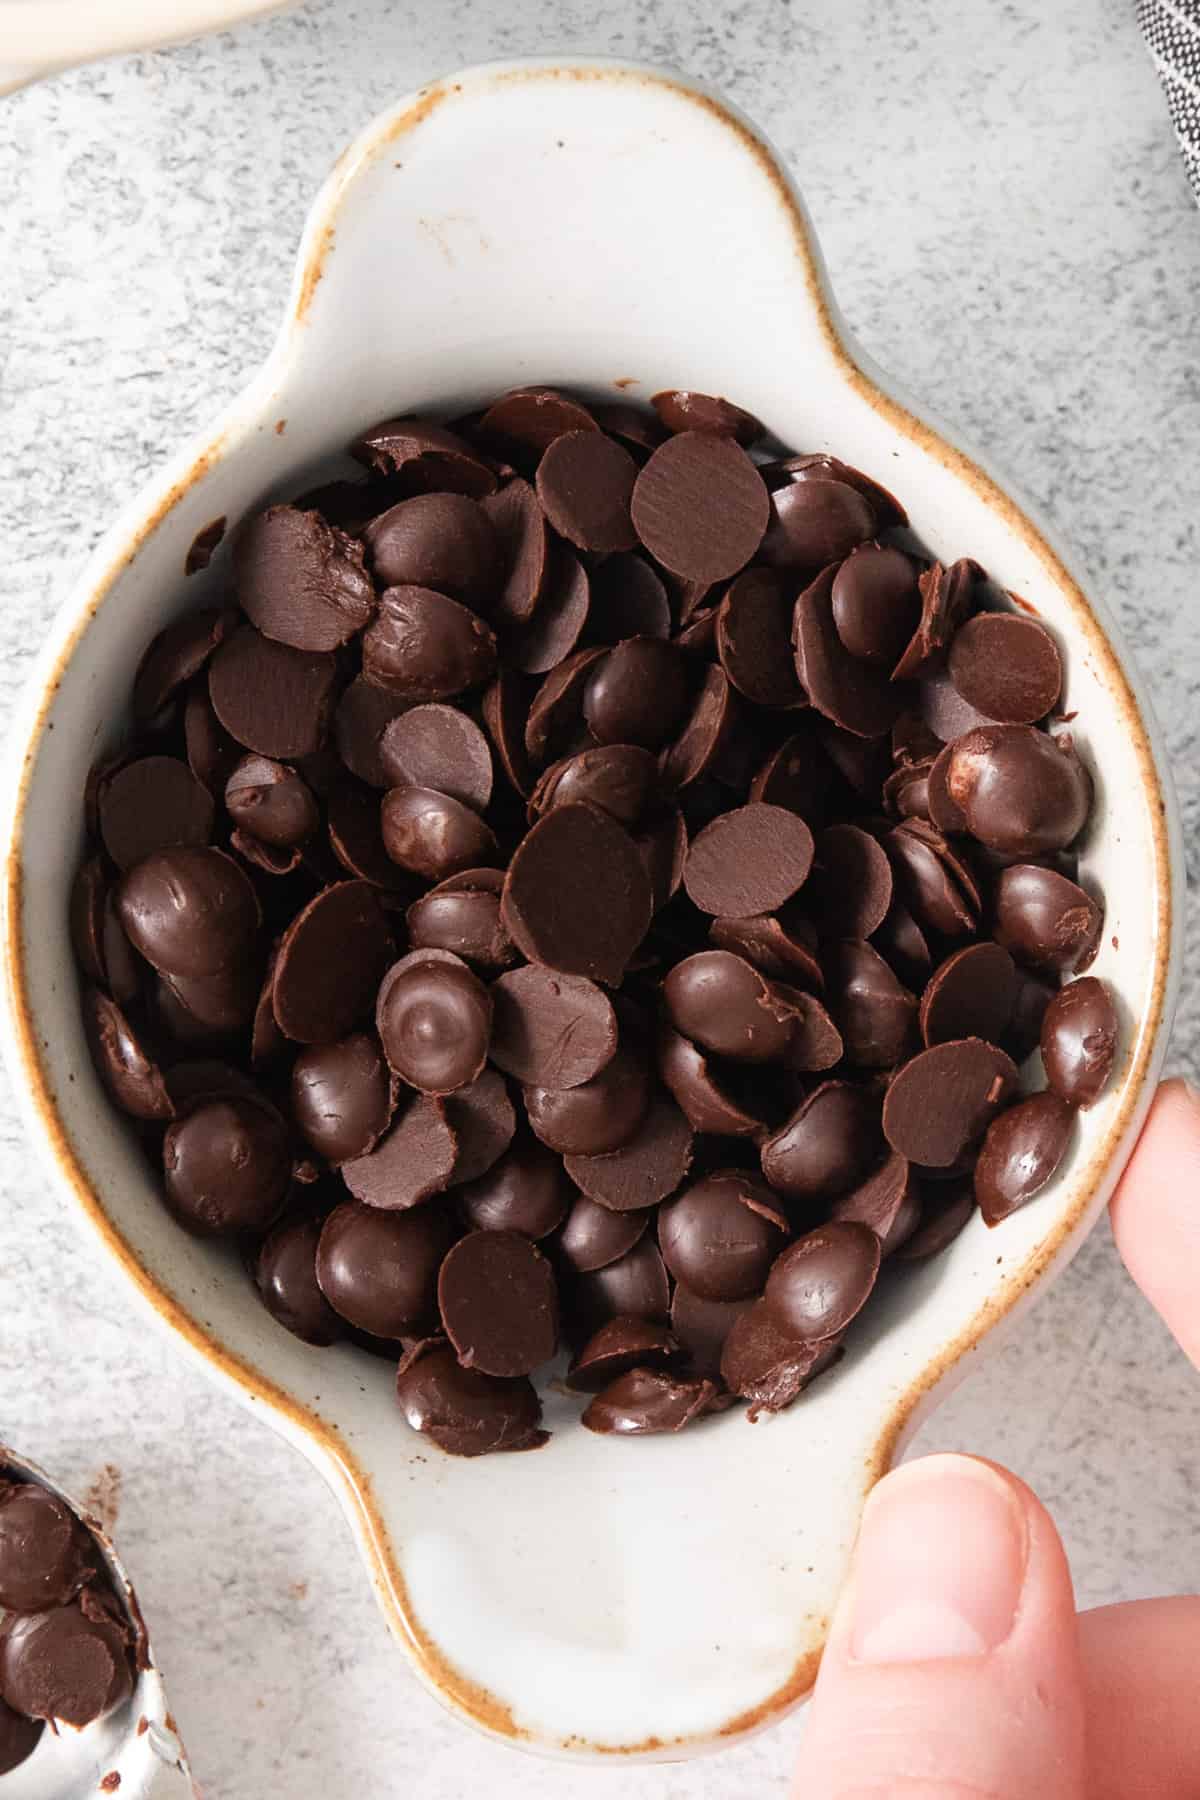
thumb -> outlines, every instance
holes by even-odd
[[[795,1800],[1028,1800],[1032,1795],[1084,1800],[1084,1710],[1079,1650],[1069,1569],[1054,1525],[1034,1495],[1014,1477],[991,1464],[961,1456],[937,1455],[904,1466],[879,1483],[867,1505],[850,1579],[837,1610],[802,1742]]]

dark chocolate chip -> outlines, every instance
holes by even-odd
[[[679,1033],[713,1052],[735,1060],[760,1063],[786,1060],[803,1017],[801,995],[769,980],[750,963],[726,950],[707,950],[684,959],[671,968],[662,987],[667,1014]]]
[[[995,936],[1017,959],[1036,969],[1066,973],[1088,964],[1094,954],[1103,925],[1103,909],[1086,891],[1057,871],[1034,864],[1016,864],[1001,871],[994,892]]]
[[[748,796],[751,802],[762,802],[786,808],[804,819],[814,830],[823,823],[827,813],[831,774],[827,759],[810,735],[798,734],[790,737],[765,760],[751,781]]]
[[[242,746],[227,732],[218,719],[210,701],[206,677],[201,677],[189,688],[184,705],[184,737],[187,760],[192,772],[214,798],[223,794],[225,782],[243,753]]]
[[[141,726],[149,725],[182,687],[201,673],[216,648],[237,624],[239,616],[231,609],[203,608],[186,614],[169,625],[153,639],[143,656],[134,680],[132,696],[132,709],[135,723]]]
[[[320,1289],[335,1312],[352,1325],[377,1337],[396,1338],[424,1331],[436,1316],[437,1275],[451,1240],[451,1227],[445,1215],[431,1207],[397,1213],[350,1201],[337,1206],[323,1223],[316,1256],[316,1274]]]
[[[629,638],[668,638],[671,633],[671,608],[666,588],[659,574],[638,554],[618,553],[603,560],[592,573],[589,636],[600,643],[615,644]]]
[[[581,1421],[587,1429],[601,1434],[638,1435],[677,1432],[705,1413],[716,1391],[713,1382],[674,1377],[658,1370],[636,1367],[617,1378],[596,1395],[584,1412]]]
[[[584,406],[553,388],[529,387],[515,390],[497,400],[484,414],[479,429],[484,437],[518,453],[525,452],[539,457],[557,437],[567,432],[596,429],[595,422]]]
[[[590,1273],[615,1263],[629,1252],[645,1234],[651,1215],[649,1211],[617,1213],[578,1193],[554,1242],[555,1253],[570,1267],[580,1273]]]
[[[788,708],[805,704],[791,653],[791,607],[778,577],[770,570],[754,568],[741,573],[729,588],[717,611],[716,642],[721,663],[733,686],[757,705],[775,708]]]
[[[885,1259],[906,1242],[920,1223],[922,1210],[919,1187],[911,1166],[905,1158],[892,1150],[881,1164],[852,1189],[841,1195],[834,1201],[830,1213],[831,1222],[855,1222],[869,1227],[880,1240],[881,1254]]]
[[[893,1068],[913,1048],[918,1002],[875,948],[860,941],[847,939],[826,944],[823,954],[828,1006],[843,1040],[847,1060],[858,1068]]]
[[[646,868],[630,835],[605,812],[587,802],[555,807],[529,830],[510,861],[502,899],[502,919],[511,937],[525,955],[556,970],[618,984],[651,922],[653,897]]]
[[[541,1240],[557,1230],[567,1216],[573,1191],[558,1158],[537,1143],[526,1141],[512,1146],[489,1171],[463,1188],[460,1199],[464,1217],[471,1229],[517,1232],[532,1240]]]
[[[663,785],[668,789],[684,789],[712,772],[726,749],[738,720],[738,705],[725,671],[716,665],[706,668],[692,699],[690,713],[675,739],[660,754],[660,768]]]
[[[104,859],[97,855],[82,864],[72,888],[70,915],[73,948],[85,975],[104,988],[117,1003],[123,1006],[134,1000],[139,993],[143,969],[126,935],[117,912],[115,894]]]
[[[432,588],[416,585],[398,585],[387,588],[381,597],[377,615],[362,637],[363,675],[370,683],[412,704],[453,698],[490,680],[496,670],[496,639],[487,623],[468,607]]]
[[[613,1057],[617,1047],[617,1020],[610,1000],[596,984],[583,977],[564,975],[536,963],[513,970],[497,979],[490,988],[495,1007],[491,1053],[496,1065],[528,1086],[570,1090],[594,1079]]]
[[[780,1130],[761,1144],[762,1172],[770,1186],[791,1199],[830,1198],[856,1184],[876,1160],[879,1152],[878,1105],[865,1090],[840,1081],[825,1081],[803,1100]]]
[[[951,1166],[980,1136],[1017,1087],[1017,1072],[1009,1057],[996,1046],[976,1037],[937,1045],[916,1055],[896,1073],[888,1088],[883,1107],[883,1128],[890,1145],[911,1161],[934,1168]]]
[[[421,949],[402,958],[384,975],[376,1005],[376,1026],[390,1069],[412,1087],[427,1094],[446,1095],[470,1084],[482,1073],[492,1032],[492,993],[461,959],[447,951]]]
[[[278,949],[272,1001],[277,1022],[287,1038],[300,1043],[328,1043],[348,1035],[370,1013],[380,981],[393,956],[391,929],[374,888],[365,881],[345,881],[324,889],[299,912],[284,934]]]
[[[16,1613],[37,1613],[68,1604],[97,1573],[97,1557],[88,1533],[69,1506],[56,1495],[32,1482],[7,1482],[0,1473],[0,1606]]]
[[[451,1349],[437,1341],[422,1345],[401,1364],[397,1377],[397,1397],[408,1426],[430,1437],[442,1450],[451,1455],[470,1456],[535,1448],[546,1442],[546,1434],[540,1430],[541,1406],[535,1389],[527,1378],[501,1380],[461,1366]]]
[[[548,674],[575,651],[588,624],[591,607],[591,577],[577,555],[566,545],[556,540],[551,544],[545,589],[535,614],[521,630],[513,635],[506,652],[509,664],[528,675]]]
[[[714,918],[709,928],[709,938],[716,947],[731,951],[751,962],[768,976],[809,991],[822,991],[825,978],[816,954],[817,939],[815,930],[807,919],[789,904],[778,914],[753,915],[736,919]]]
[[[314,834],[319,824],[319,809],[311,790],[294,770],[272,759],[252,755],[242,757],[226,783],[224,797],[226,809],[237,826],[252,837],[269,845],[284,848],[298,847]]]
[[[563,1160],[568,1175],[588,1197],[616,1212],[641,1210],[669,1197],[683,1182],[692,1161],[693,1135],[689,1123],[674,1102],[665,1096],[656,1097],[638,1130],[616,1151],[601,1155],[569,1155]]]
[[[1056,739],[1029,725],[998,725],[972,730],[952,744],[945,776],[949,799],[959,809],[970,833],[993,850],[1020,856],[1036,856],[1068,846],[1083,828],[1092,802],[1092,781],[1067,737]]]
[[[458,1137],[450,1125],[444,1100],[416,1093],[404,1102],[388,1131],[371,1150],[342,1164],[342,1177],[349,1191],[371,1208],[389,1211],[407,1211],[446,1189],[455,1175],[459,1151]]]
[[[629,1141],[645,1117],[650,1101],[650,1077],[645,1055],[631,1047],[621,1046],[595,1077],[569,1088],[556,1088],[546,1085],[526,1085],[523,1098],[530,1126],[543,1143],[560,1153],[594,1155],[614,1151]]]
[[[528,706],[524,729],[524,743],[527,756],[540,765],[551,757],[559,757],[583,728],[582,708],[583,694],[590,671],[606,653],[601,648],[593,647],[574,651],[544,678]],[[529,792],[528,785],[520,791]]]
[[[959,869],[948,861],[946,841],[940,832],[918,820],[910,820],[885,835],[883,842],[892,864],[901,899],[921,927],[951,938],[972,934],[978,925],[978,912],[957,877]]]
[[[288,1220],[275,1227],[260,1247],[254,1266],[255,1285],[266,1309],[277,1321],[305,1343],[326,1347],[341,1339],[343,1323],[322,1292],[316,1278],[316,1256],[323,1223],[314,1217]]]
[[[572,1325],[581,1332],[582,1342],[609,1319],[622,1316],[667,1321],[670,1309],[670,1286],[665,1266],[652,1236],[639,1231],[638,1238],[630,1249],[613,1261],[578,1275],[573,1279],[570,1292]]]
[[[414,949],[445,949],[490,973],[509,967],[517,960],[517,952],[500,920],[500,894],[503,878],[501,870],[469,869],[447,879],[409,906],[406,917],[410,943]],[[493,886],[488,877],[496,878]]]
[[[213,803],[210,795],[185,762],[170,756],[150,756],[125,764],[102,783],[98,798],[101,835],[109,855],[119,868],[125,871],[157,852],[186,846],[199,847],[209,843],[213,824]]]
[[[834,577],[831,594],[833,620],[842,645],[856,658],[891,671],[916,629],[921,610],[916,567],[908,556],[892,546],[865,543],[843,560]]]
[[[746,448],[765,435],[765,428],[755,416],[724,398],[707,395],[697,391],[667,389],[652,396],[651,403],[663,425],[672,433],[695,431],[731,437]]]
[[[483,510],[490,520],[500,545],[502,578],[490,610],[498,625],[517,628],[529,623],[542,600],[549,569],[550,542],[543,511],[530,484],[516,476],[483,502]]]
[[[270,1106],[234,1097],[213,1099],[197,1106],[169,1127],[163,1145],[164,1192],[169,1208],[180,1223],[193,1234],[206,1237],[227,1237],[264,1233],[279,1214],[290,1186],[292,1157],[283,1122]]]
[[[464,495],[444,492],[423,494],[402,501],[372,521],[364,536],[376,579],[383,588],[429,590],[473,608],[488,609],[501,584],[503,561],[500,537],[486,511],[476,500]]]
[[[382,474],[400,477],[406,492],[444,492],[464,494],[479,500],[495,492],[498,476],[464,439],[440,424],[419,418],[394,418],[376,424],[348,445],[349,454],[367,467]]]
[[[379,759],[388,787],[411,786],[433,789],[456,799],[481,814],[490,805],[493,777],[491,750],[481,728],[468,716],[450,705],[428,704],[413,708],[390,721],[379,739]]]
[[[765,1286],[765,1304],[784,1331],[799,1341],[824,1343],[843,1332],[865,1305],[875,1285],[881,1261],[880,1240],[868,1226],[843,1220],[820,1226],[792,1243],[775,1261]]]
[[[851,823],[831,825],[816,835],[813,867],[805,891],[804,902],[822,935],[867,939],[883,923],[893,899],[893,879],[889,858],[874,836]]]
[[[306,652],[329,652],[339,647],[367,625],[375,609],[374,588],[365,568],[362,546],[354,538],[326,523],[319,513],[276,504],[250,520],[239,531],[233,545],[233,580],[237,600],[253,625],[268,638]]]
[[[896,1253],[898,1262],[924,1261],[942,1253],[962,1232],[976,1211],[975,1199],[970,1181],[950,1181],[938,1190],[932,1202],[928,1196],[921,1224]]]
[[[606,652],[589,670],[582,697],[582,714],[593,737],[601,744],[633,744],[656,750],[677,734],[688,712],[689,682],[687,661],[675,646],[652,638],[633,638]]]
[[[335,1166],[370,1152],[389,1126],[395,1102],[393,1086],[375,1038],[360,1031],[338,1041],[306,1047],[296,1058],[290,1077],[291,1117],[310,1145]]]
[[[707,826],[692,840],[684,872],[684,884],[693,903],[703,911],[718,917],[744,917],[774,911],[796,893],[808,877],[813,857],[813,835],[802,819],[782,807],[756,802],[725,813]]]
[[[761,547],[762,560],[778,570],[800,573],[815,571],[839,562],[875,533],[876,519],[873,507],[857,489],[836,479],[795,481],[771,493],[770,521]]]
[[[839,1358],[839,1346],[815,1341],[802,1341],[784,1329],[764,1299],[754,1302],[730,1326],[721,1352],[720,1375],[731,1392],[751,1402],[749,1417],[753,1422],[762,1412],[776,1413],[791,1405],[817,1375]]]
[[[955,952],[940,965],[922,995],[919,1023],[926,1046],[962,1038],[979,1037],[1001,1045],[1013,1016],[1018,978],[1011,956],[998,944],[983,941]]]
[[[323,744],[334,697],[337,667],[333,655],[301,650],[273,641],[248,625],[237,631],[218,648],[208,668],[209,696],[218,721],[240,745],[263,756],[288,760],[312,754]]]
[[[835,627],[832,606],[832,592],[835,570],[827,567],[797,598],[793,615],[792,636],[796,670],[802,687],[812,704],[823,716],[854,735],[869,738],[888,733],[904,704],[903,690],[888,680],[886,672],[853,656],[843,645]]]
[[[787,1240],[788,1224],[770,1188],[738,1171],[718,1171],[693,1184],[659,1210],[658,1237],[663,1260],[672,1276],[705,1300],[727,1301],[751,1298],[762,1292],[769,1270]]]
[[[1051,1001],[1043,1018],[1040,1041],[1042,1058],[1050,1088],[1072,1106],[1086,1108],[1095,1103],[1107,1085],[1115,1063],[1118,1034],[1117,1014],[1107,985],[1095,977],[1087,976],[1067,984]]]
[[[626,742],[591,748],[551,765],[538,781],[530,801],[529,814],[532,821],[555,806],[585,800],[601,808],[628,828],[638,825],[657,786],[657,764],[647,749]]]
[[[1076,1109],[1053,1092],[1042,1092],[1025,1099],[1001,1113],[988,1128],[974,1171],[974,1193],[986,1224],[993,1227],[1024,1205],[1044,1188],[1061,1164],[1069,1146]]]
[[[134,1635],[111,1594],[90,1586],[67,1605],[32,1614],[17,1614],[7,1619],[0,1640],[0,1688],[9,1707],[28,1717],[59,1722],[81,1730],[108,1715],[130,1698],[134,1683],[131,1652]]]
[[[444,1102],[446,1119],[458,1146],[453,1171],[453,1182],[457,1185],[475,1180],[490,1170],[511,1145],[516,1131],[516,1114],[504,1079],[495,1069],[487,1068],[475,1080],[447,1097]]]
[[[752,1137],[764,1128],[766,1121],[734,1095],[713,1070],[707,1058],[686,1038],[666,1026],[660,1035],[658,1065],[661,1079],[696,1132],[718,1135]]]
[[[396,787],[383,796],[381,815],[382,841],[387,854],[397,865],[434,883],[468,869],[487,864],[499,856],[495,836],[488,824],[477,813],[457,799],[423,786]]]
[[[936,562],[919,576],[918,585],[921,602],[921,616],[912,638],[896,665],[892,679],[897,682],[914,678],[929,671],[975,604],[975,590],[984,573],[971,559],[961,559],[947,568]]]
[[[382,736],[388,725],[407,710],[410,703],[375,686],[359,676],[352,681],[340,697],[334,717],[333,735],[339,757],[353,775],[374,788],[384,788],[393,785],[382,762],[381,749]]]
[[[748,1311],[754,1301],[714,1301],[701,1298],[681,1282],[675,1286],[671,1308],[671,1329],[685,1362],[686,1372],[695,1377],[719,1380],[724,1345],[736,1321]]]
[[[957,691],[972,706],[992,720],[1013,724],[1032,724],[1049,714],[1059,701],[1062,682],[1062,660],[1053,637],[1040,622],[1016,613],[979,613],[963,624],[950,645],[948,671]]]
[[[164,974],[188,977],[211,976],[246,960],[253,946],[262,915],[249,878],[233,859],[212,848],[183,848],[161,852],[140,863],[123,878],[117,893],[117,911],[128,939],[144,958]]]
[[[528,1374],[554,1357],[558,1340],[557,1288],[552,1266],[529,1239],[516,1231],[476,1230],[461,1239],[446,1255],[438,1276],[438,1302],[443,1325],[463,1367],[506,1378]]]
[[[632,520],[639,539],[658,561],[677,576],[711,584],[737,574],[759,550],[770,515],[770,499],[760,473],[734,439],[693,430],[678,433],[654,451],[636,479],[632,502]]]
[[[537,466],[536,493],[550,524],[563,537],[584,551],[609,553],[633,549],[638,540],[630,519],[630,503],[639,467],[627,450],[603,433],[592,429],[561,433],[548,445]]]
[[[319,879],[338,880],[344,871],[392,894],[408,897],[418,885],[411,872],[399,867],[388,854],[384,842],[381,803],[378,791],[342,772],[330,787],[326,805],[329,845],[335,859],[328,871],[315,861],[316,844],[308,847],[306,859]]]
[[[571,1363],[567,1378],[568,1386],[578,1392],[597,1393],[621,1376],[640,1366],[662,1364],[671,1360],[677,1349],[676,1340],[670,1330],[660,1323],[638,1318],[617,1318],[608,1321],[593,1334]]]

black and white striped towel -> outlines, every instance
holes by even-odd
[[[1138,0],[1139,22],[1162,83],[1194,193],[1200,201],[1200,0]]]

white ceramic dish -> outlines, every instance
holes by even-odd
[[[424,1680],[454,1709],[502,1736],[545,1752],[677,1756],[716,1745],[769,1720],[808,1691],[867,1490],[987,1338],[1063,1267],[1104,1205],[1143,1116],[1161,1060],[1175,983],[1180,868],[1168,791],[1145,702],[1098,606],[1084,597],[1039,527],[970,460],[922,421],[845,338],[800,200],[770,148],[733,109],[681,79],[629,66],[533,64],[472,70],[423,90],[374,123],[340,159],[310,215],[284,329],[268,362],[211,432],[173,459],[105,537],[45,646],[11,764],[5,823],[9,1046],[33,1134],[57,1179],[137,1295],[231,1389],[314,1459],[341,1497],[383,1607]],[[375,418],[406,410],[461,411],[508,385],[535,379],[643,396],[668,383],[731,394],[795,447],[833,450],[893,486],[937,555],[973,554],[1057,632],[1068,653],[1067,707],[1100,789],[1082,865],[1107,895],[1108,920],[1097,970],[1118,992],[1125,1037],[1117,1076],[1052,1189],[992,1234],[976,1219],[951,1250],[876,1305],[842,1366],[781,1419],[752,1428],[736,1414],[674,1438],[616,1443],[566,1426],[574,1410],[550,1395],[551,1446],[535,1455],[455,1462],[398,1423],[387,1368],[353,1351],[315,1352],[279,1330],[254,1302],[233,1260],[180,1234],[162,1208],[140,1156],[96,1085],[80,1029],[67,933],[67,893],[80,848],[79,801],[87,765],[120,731],[132,666],[147,639],[221,576],[181,581],[185,552],[202,525],[307,486],[329,452]]]
[[[40,77],[103,56],[174,43],[279,9],[287,0],[0,0],[0,96]]]
[[[30,1758],[3,1777],[4,1800],[88,1800],[98,1793],[119,1793],[122,1800],[192,1800],[194,1791],[185,1754],[169,1712],[162,1678],[154,1663],[152,1647],[147,1645],[147,1667],[140,1672],[133,1692],[126,1704],[82,1732],[64,1726],[58,1733],[46,1729]],[[14,1473],[53,1492],[88,1525],[100,1549],[115,1591],[131,1615],[141,1617],[133,1586],[106,1533],[44,1471],[0,1444],[0,1471]]]

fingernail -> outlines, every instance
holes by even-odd
[[[1014,1489],[988,1465],[960,1456],[935,1456],[894,1471],[872,1494],[865,1513],[853,1573],[850,1656],[865,1663],[891,1663],[983,1656],[1001,1645],[1013,1629],[1023,1587],[1027,1550],[1025,1517]]]

